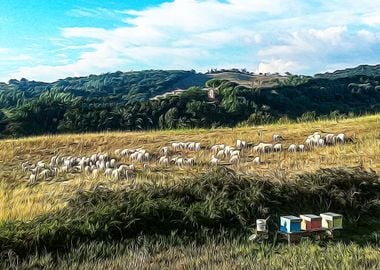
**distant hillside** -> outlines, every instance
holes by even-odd
[[[149,71],[126,72],[118,72],[99,75],[91,75],[87,77],[68,78],[59,80],[53,83],[48,83],[24,80],[10,80],[8,84],[4,83],[0,83],[0,108],[12,107],[23,102],[41,95],[42,93],[51,91],[70,94],[76,97],[95,98],[107,98],[122,102],[142,101],[178,88],[186,89],[192,86],[203,86],[206,81],[210,79],[209,76],[193,71],[185,71],[175,70],[171,71],[155,70],[147,70]]]
[[[288,76],[285,76],[277,74],[250,74],[238,72],[226,71],[227,72],[222,72],[210,74],[208,75],[212,78],[224,80],[228,80],[230,81],[249,88],[268,87],[273,87],[287,80]]]
[[[353,68],[349,68],[342,70],[338,70],[331,73],[328,72],[314,75],[316,78],[335,79],[357,76],[367,76],[369,77],[380,76],[380,65],[360,65],[360,66]]]
[[[12,80],[7,84],[0,84],[0,137],[21,136],[40,134],[87,132],[109,130],[136,130],[231,126],[243,123],[253,125],[274,122],[281,118],[303,121],[309,119],[313,120],[319,117],[335,117],[339,115],[351,115],[380,112],[380,76],[374,75],[377,67],[363,67],[339,72],[312,77],[299,75],[255,74],[244,71],[226,70],[203,74],[192,71],[169,71],[155,70],[135,72],[120,72],[77,78],[68,78],[52,83],[46,83],[23,80]],[[210,99],[203,89],[205,86],[214,91],[214,98]],[[164,95],[169,92],[178,93],[173,95]],[[352,74],[345,78],[342,74]],[[360,70],[368,74],[361,75]]]

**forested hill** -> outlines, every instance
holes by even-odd
[[[25,79],[17,80],[10,80],[8,84],[4,83],[0,83],[0,108],[12,107],[22,103],[25,100],[32,99],[39,96],[43,93],[51,91],[59,93],[67,93],[76,97],[95,98],[105,98],[124,103],[138,101],[146,100],[157,95],[165,93],[179,88],[186,89],[192,86],[203,86],[209,78],[207,75],[193,71],[177,71],[149,70],[148,71],[126,72],[118,72],[99,75],[91,75],[87,77],[71,78],[62,79],[52,83],[29,81]]]
[[[380,65],[361,65],[353,68],[349,68],[341,70],[337,70],[333,72],[329,73],[329,72],[318,74],[315,75],[315,79],[316,78],[335,79],[352,77],[357,76],[380,76]]]
[[[319,117],[341,117],[347,115],[380,112],[380,76],[355,75],[346,77],[325,78],[291,75],[270,79],[270,75],[259,75],[269,81],[266,85],[243,83],[242,78],[228,72],[228,80],[208,74],[199,74],[193,71],[145,71],[134,73],[117,73],[81,78],[70,78],[50,84],[24,80],[18,81],[13,80],[0,86],[0,137],[22,136],[68,132],[86,132],[110,130],[139,130],[231,126],[243,123],[253,125],[275,122],[282,119],[291,119],[297,121],[314,120]],[[178,88],[186,88],[192,86],[181,94],[164,96],[158,98],[148,99],[162,93]],[[210,100],[203,88],[205,87],[215,92],[215,99]],[[256,79],[255,75],[250,74],[244,77]]]

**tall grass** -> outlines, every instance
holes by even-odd
[[[102,187],[98,187],[91,191],[81,191],[71,200],[66,208],[50,214],[40,216],[28,222],[14,221],[0,223],[0,247],[1,251],[12,250],[20,255],[24,255],[35,249],[45,249],[49,250],[64,249],[71,243],[77,243],[90,240],[115,240],[135,237],[141,234],[148,235],[160,234],[169,235],[174,231],[186,235],[196,235],[200,232],[218,232],[221,228],[242,233],[248,233],[256,218],[260,218],[272,215],[272,230],[278,221],[278,215],[285,214],[318,213],[331,210],[344,214],[347,224],[356,224],[360,217],[375,213],[379,210],[380,184],[379,176],[375,172],[359,169],[337,169],[321,170],[312,174],[305,174],[289,179],[276,178],[269,180],[257,175],[243,175],[226,168],[219,168],[203,174],[197,175],[170,186],[151,183],[142,183],[133,188],[115,191]]]
[[[375,246],[339,243],[313,243],[309,241],[304,241],[299,244],[289,247],[285,245],[258,244],[247,241],[245,237],[231,236],[225,234],[218,236],[209,236],[202,243],[198,241],[173,234],[168,236],[141,236],[133,240],[113,242],[94,241],[74,246],[67,252],[34,251],[25,258],[21,258],[12,252],[0,253],[0,269],[7,269],[97,269],[101,270],[106,269],[220,269],[224,270],[235,269],[320,269],[339,270],[380,269],[380,250]]]

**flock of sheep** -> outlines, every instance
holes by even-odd
[[[197,142],[174,142],[169,146],[165,146],[159,149],[158,153],[151,153],[144,148],[128,149],[116,149],[112,157],[107,154],[103,154],[97,153],[90,156],[53,156],[48,164],[40,160],[35,165],[25,161],[21,166],[23,173],[29,174],[29,184],[36,184],[40,179],[45,180],[55,177],[62,173],[84,173],[89,176],[96,177],[103,176],[111,179],[118,180],[124,179],[129,180],[134,178],[136,174],[136,169],[134,164],[129,164],[119,163],[121,158],[127,159],[132,163],[141,163],[144,170],[150,170],[150,164],[156,162],[162,166],[167,166],[174,165],[179,167],[190,166],[194,166],[198,163],[196,158],[188,158],[181,155],[185,152],[199,152],[202,148],[201,143]],[[285,139],[280,135],[275,133],[272,137],[273,143],[259,143],[255,145],[242,140],[237,140],[235,146],[230,146],[223,144],[215,144],[208,149],[211,153],[210,165],[229,164],[236,164],[240,163],[247,149],[251,147],[257,155],[252,160],[244,159],[248,162],[252,162],[255,166],[261,164],[260,154],[273,153],[277,153],[287,151],[291,153],[298,152],[303,152],[318,147],[345,143],[350,140],[344,133],[322,135],[319,131],[307,137],[303,144],[290,144],[286,149],[282,142]]]

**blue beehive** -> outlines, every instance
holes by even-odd
[[[301,231],[301,218],[294,216],[281,216],[280,219],[280,231],[288,233],[299,232]]]

